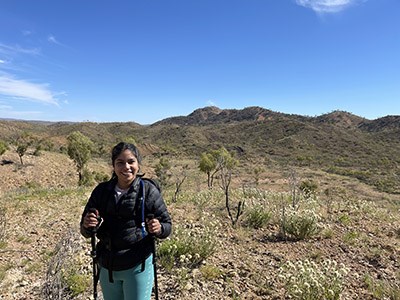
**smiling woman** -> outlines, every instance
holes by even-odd
[[[102,289],[104,300],[142,300],[150,299],[154,278],[152,263],[154,264],[154,237],[165,238],[171,233],[171,219],[159,189],[151,180],[143,178],[139,173],[141,158],[139,150],[132,144],[122,142],[113,147],[112,154],[113,176],[109,181],[99,184],[92,193],[82,215],[81,222],[81,233],[86,237],[92,237],[95,233],[99,239],[96,258],[100,269],[99,278]]]
[[[128,146],[126,150],[121,151],[121,148],[124,148],[124,144],[118,144],[113,151],[113,161],[114,173],[116,177],[117,175],[118,181],[117,186],[122,189],[128,189],[132,183],[136,176],[139,170],[140,157],[136,147],[135,148]]]

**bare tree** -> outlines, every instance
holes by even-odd
[[[219,155],[216,160],[220,174],[220,185],[225,195],[225,204],[228,214],[233,226],[237,225],[239,218],[243,213],[244,201],[239,201],[236,210],[236,214],[232,213],[231,205],[230,192],[230,186],[232,179],[232,170],[234,169],[238,162],[225,148],[221,148]]]
[[[299,178],[295,170],[292,169],[290,172],[288,179],[289,184],[290,188],[291,195],[292,201],[292,205],[293,209],[297,209],[300,199],[300,193],[296,193],[298,192]]]
[[[187,177],[187,173],[188,165],[185,165],[183,168],[180,176],[177,176],[175,184],[175,191],[172,200],[172,202],[176,202],[179,194],[181,191],[182,184],[183,184]]]

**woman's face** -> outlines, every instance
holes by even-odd
[[[129,187],[135,178],[139,170],[139,166],[137,158],[133,154],[130,150],[124,150],[116,159],[114,162],[114,171],[118,178],[118,183],[119,187],[124,189]]]

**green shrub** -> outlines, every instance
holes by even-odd
[[[374,183],[374,184],[377,189],[382,192],[393,193],[395,192],[398,185],[398,184],[395,180],[391,179],[382,178],[378,180]]]
[[[0,140],[0,155],[4,154],[9,148],[5,141]]]
[[[183,266],[191,268],[197,266],[214,252],[216,243],[214,228],[209,227],[202,225],[196,226],[189,228],[184,228],[178,225],[174,228],[174,234],[159,245],[157,254],[160,264],[168,270],[170,271],[174,266]]]
[[[280,224],[281,228],[281,232],[283,232],[285,237],[289,237],[297,240],[303,240],[311,237],[317,234],[320,230],[318,226],[318,216],[314,212],[310,211],[300,211],[288,210],[290,211],[283,216]]]
[[[2,249],[6,248],[8,244],[7,243],[6,241],[2,240],[0,240],[0,249]]]
[[[42,153],[43,148],[41,144],[37,144],[34,150],[33,155],[36,156],[40,156]]]
[[[4,264],[0,264],[0,283],[2,282],[6,275],[6,273],[11,267],[12,269],[12,265],[8,263],[9,264],[2,265]]]
[[[90,186],[95,184],[95,180],[92,172],[91,172],[86,168],[84,168],[82,172],[80,182],[79,180],[79,185],[82,186]]]
[[[224,274],[222,270],[219,268],[215,266],[209,265],[204,265],[206,266],[201,266],[199,270],[200,270],[200,272],[204,278],[211,281],[219,278]]]
[[[160,185],[163,189],[166,189],[170,184],[170,179],[172,175],[171,176],[170,169],[172,168],[171,164],[167,158],[162,157],[156,165],[155,168],[155,172]]]
[[[345,233],[343,237],[343,241],[347,244],[354,245],[359,237],[359,233],[355,231],[348,231],[350,232]]]
[[[245,215],[245,222],[246,226],[256,229],[261,228],[267,225],[271,218],[271,212],[265,210],[265,208],[261,206],[256,206],[249,209],[249,210]]]
[[[69,270],[63,273],[63,280],[64,280],[68,290],[70,291],[71,295],[71,296],[75,297],[85,292],[89,287],[91,283],[91,278],[87,275],[83,274],[79,274],[72,270]]]
[[[373,294],[374,299],[382,299],[399,300],[400,298],[400,286],[398,282],[390,282],[386,280],[381,280],[375,279],[368,274],[364,276],[364,281],[367,286],[368,290]]]
[[[187,201],[194,203],[196,207],[203,210],[206,205],[211,205],[215,202],[214,199],[218,199],[222,197],[222,194],[220,190],[214,190],[206,189],[197,193],[193,193],[189,192],[185,196],[187,197],[181,197],[188,199]]]
[[[6,212],[5,208],[1,207],[0,208],[0,249],[5,248],[6,244],[6,239],[5,241],[6,235]]]
[[[40,293],[40,299],[73,299],[82,298],[81,294],[88,290],[91,285],[91,275],[89,271],[88,273],[86,267],[88,264],[88,257],[81,255],[82,247],[79,234],[74,228],[70,227],[64,229],[64,234],[57,244],[52,252],[42,253],[42,257],[46,260],[47,270]]]
[[[331,260],[325,260],[319,264],[309,260],[304,260],[293,263],[289,261],[282,266],[279,272],[279,279],[284,284],[286,296],[291,299],[306,300],[324,299],[325,300],[336,300],[340,299],[344,278],[348,272],[348,268],[343,265],[338,266],[336,262]]]
[[[329,239],[333,238],[334,234],[334,230],[330,228],[324,228],[321,232],[321,236],[325,239]]]
[[[110,175],[105,173],[99,172],[95,172],[95,171],[93,172],[94,180],[98,183],[109,180],[110,179]]]
[[[24,185],[25,188],[32,190],[39,190],[41,187],[40,183],[33,181],[27,181]]]
[[[339,216],[338,220],[341,224],[346,225],[350,225],[351,221],[351,219],[349,215],[347,214],[343,214]]]
[[[74,162],[77,168],[79,176],[79,181],[80,185],[86,185],[87,181],[84,183],[80,183],[83,179],[83,173],[85,170],[88,162],[91,158],[94,147],[94,143],[87,137],[78,131],[75,131],[69,134],[67,138],[68,142],[68,148],[67,146],[68,155]]]
[[[79,182],[79,185],[85,187],[89,187],[97,183],[98,183],[109,180],[110,179],[110,175],[107,174],[102,172],[91,171],[86,168],[84,168],[82,172],[81,179]]]

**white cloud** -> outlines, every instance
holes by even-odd
[[[55,98],[55,94],[49,89],[48,84],[37,84],[22,80],[15,79],[9,76],[0,74],[0,95],[11,97],[19,98],[23,100],[31,101],[46,104],[58,105],[58,99]]]
[[[22,35],[27,36],[31,35],[33,33],[29,30],[23,30],[22,33]]]
[[[49,41],[47,42],[53,43],[59,45],[60,45],[60,44],[53,35],[49,35],[47,39]]]
[[[346,8],[351,5],[358,3],[363,0],[295,0],[297,4],[305,7],[313,9],[315,12],[320,13],[333,13],[338,12]]]
[[[60,42],[54,37],[56,36],[50,35],[49,35],[47,39],[48,42],[59,46],[65,47],[69,48],[67,46]]]
[[[24,48],[18,45],[14,45],[12,46],[0,43],[0,53],[8,55],[14,54],[13,55],[20,53],[23,54],[35,55],[39,55],[40,53],[40,49],[38,48]]]
[[[57,45],[65,48],[69,50],[73,50],[74,49],[68,46],[68,45],[61,43],[58,39],[57,40],[55,36],[51,35],[50,34],[47,38],[47,40],[49,43]]]

